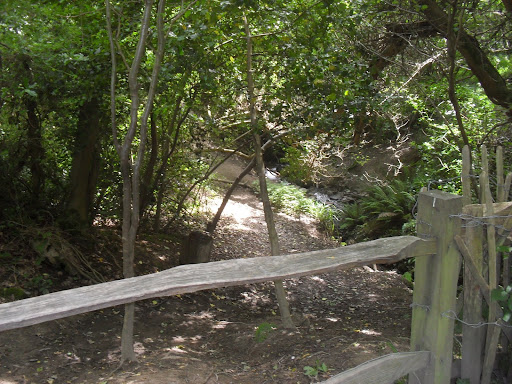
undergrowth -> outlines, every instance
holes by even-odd
[[[320,227],[330,235],[335,235],[338,227],[339,215],[339,210],[332,206],[320,203],[314,199],[307,196],[306,189],[284,182],[278,183],[268,183],[267,187],[270,201],[275,210],[300,218],[304,216],[311,217],[318,220]],[[255,189],[259,192],[259,186],[255,185]]]
[[[377,184],[369,188],[366,195],[357,202],[344,206],[341,212],[341,218],[339,228],[343,237],[349,238],[359,241],[373,239],[384,236],[389,236],[405,234],[411,234],[415,227],[414,219],[412,215],[412,210],[415,204],[416,198],[414,192],[406,182],[396,180],[388,184]]]

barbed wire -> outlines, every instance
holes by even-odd
[[[414,308],[416,307],[424,309],[427,312],[429,312],[431,308],[430,307],[429,305],[420,304],[416,303],[411,303],[410,306],[410,308]]]
[[[472,328],[480,328],[486,326],[492,325],[497,326],[503,328],[512,328],[512,325],[509,325],[504,323],[500,321],[502,319],[499,319],[494,322],[485,322],[473,323],[469,323],[459,318],[455,312],[456,311],[450,310],[449,310],[442,312],[441,315],[443,317],[449,318]]]
[[[459,175],[458,177],[454,177],[445,179],[433,179],[428,181],[427,186],[427,190],[432,190],[431,186],[434,185],[446,185],[454,181],[460,181],[461,177]],[[471,175],[468,177],[473,178],[480,178],[477,176],[473,176]]]
[[[475,216],[467,214],[458,214],[454,215],[450,215],[449,217],[455,217],[468,222],[460,227],[465,228],[474,228],[478,226],[489,227],[487,226],[492,226],[497,229],[503,232],[501,233],[497,232],[499,236],[504,237],[508,237],[512,229],[500,224],[489,222],[491,220],[502,219],[511,219],[512,215],[501,215],[479,216]],[[484,221],[488,219],[489,221]]]
[[[451,319],[469,327],[474,328],[480,328],[486,326],[492,325],[504,328],[512,328],[512,325],[505,324],[500,318],[494,322],[486,322],[470,323],[463,320],[459,318],[454,310],[447,310],[439,314],[443,317]],[[411,303],[410,306],[412,308],[419,308],[423,309],[427,312],[430,312],[431,308],[429,305],[420,304],[416,303]]]

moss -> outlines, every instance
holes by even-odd
[[[0,297],[6,298],[9,299],[13,298],[16,300],[22,299],[26,297],[26,293],[25,292],[22,288],[16,287],[9,287],[7,288],[0,288]]]

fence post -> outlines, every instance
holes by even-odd
[[[454,238],[461,230],[460,220],[458,216],[462,210],[462,197],[437,190],[421,192],[418,201],[417,234],[419,238],[433,238],[437,240],[437,254],[433,256],[421,257],[416,257],[411,332],[411,351],[417,351],[426,350],[431,352],[431,359],[427,368],[409,375],[409,384],[449,384],[451,376],[454,321],[458,278],[461,264],[460,257]]]

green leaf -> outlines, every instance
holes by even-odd
[[[31,89],[24,89],[23,92],[33,97],[37,97],[37,93]]]
[[[503,246],[499,246],[495,249],[497,249],[497,252],[501,252],[508,253],[512,252],[512,247],[508,246],[505,246],[501,245]]]
[[[304,374],[308,376],[313,377],[318,375],[318,370],[310,366],[305,366],[304,369]]]
[[[398,353],[398,349],[390,342],[388,341],[386,344],[389,346],[393,353]]]
[[[498,302],[507,300],[509,295],[508,294],[503,288],[499,287],[500,288],[493,289],[491,293],[491,296],[492,300],[498,301]]]
[[[503,317],[503,321],[508,322],[510,321],[508,320],[510,320],[512,316],[512,312],[508,312],[508,311],[504,313]]]
[[[333,93],[329,94],[326,98],[326,100],[331,101],[332,101],[336,100],[337,96],[336,93]]]

